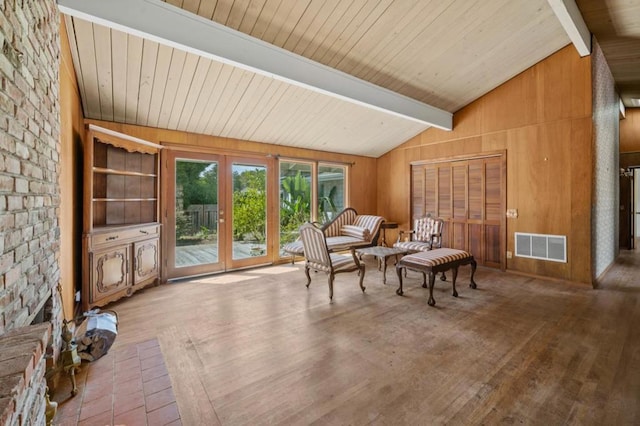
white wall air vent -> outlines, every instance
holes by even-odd
[[[515,256],[523,257],[567,263],[566,240],[566,236],[552,235],[521,233],[515,232]]]

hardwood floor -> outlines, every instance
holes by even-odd
[[[159,340],[184,425],[287,424],[541,424],[622,425],[640,422],[640,253],[624,252],[596,290],[575,284],[543,280],[479,268],[475,276],[478,290],[468,288],[469,268],[462,267],[458,276],[458,298],[452,298],[450,284],[436,281],[435,308],[427,306],[428,290],[421,288],[421,275],[410,272],[405,281],[405,296],[396,296],[397,278],[391,266],[385,287],[372,259],[367,259],[366,294],[360,291],[355,273],[337,275],[333,303],[329,303],[326,275],[318,273],[307,290],[301,263],[220,275],[150,288],[110,306],[120,317],[119,333],[114,348],[155,338]]]

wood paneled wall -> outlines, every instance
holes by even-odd
[[[620,153],[640,152],[640,108],[626,108],[626,118],[620,121]]]
[[[586,283],[592,283],[591,260],[592,139],[591,62],[590,57],[580,58],[573,47],[569,45],[454,114],[454,130],[449,132],[431,128],[378,159],[378,213],[391,220],[399,222],[404,229],[409,228],[410,184],[410,161],[451,158],[507,150],[507,209],[517,209],[519,217],[507,220],[507,251],[514,252],[514,232],[566,235],[568,247],[568,264],[515,257],[506,260],[507,270]]]
[[[61,197],[59,222],[60,232],[60,281],[62,285],[62,295],[64,310],[67,319],[72,319],[74,312],[74,296],[76,289],[80,290],[81,264],[81,228],[82,218],[81,177],[82,173],[81,160],[82,139],[84,134],[84,126],[82,108],[66,32],[64,20],[61,18],[61,54],[59,75],[60,83],[59,93],[60,111],[60,193]]]
[[[233,155],[244,154],[254,155],[259,154],[279,156],[283,158],[298,158],[311,160],[332,161],[352,164],[350,173],[349,188],[351,201],[350,206],[356,209],[359,213],[368,214],[374,214],[377,210],[376,159],[366,157],[324,152],[277,145],[196,134],[184,132],[93,120],[85,120],[85,122],[93,124],[152,142],[162,144],[182,145],[189,148],[200,147],[207,149],[214,149],[219,152]]]
[[[288,158],[324,161],[332,161],[351,164],[348,183],[349,189],[350,206],[356,209],[359,213],[368,214],[375,214],[377,210],[376,159],[367,157],[339,154],[261,143],[168,130],[92,120],[85,120],[86,123],[90,123],[155,143],[171,145],[173,148],[209,152],[237,156],[245,156],[268,155]],[[270,235],[267,240],[275,243],[278,239],[276,235],[278,226],[271,220],[277,220],[277,214],[268,214],[269,220],[268,228]],[[280,259],[277,248],[273,247],[270,262],[283,262],[289,259]],[[167,194],[166,185],[162,192],[164,198]],[[163,238],[163,246],[166,250],[167,240]]]

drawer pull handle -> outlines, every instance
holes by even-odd
[[[110,241],[115,240],[119,237],[117,236],[110,236],[112,237],[108,237],[107,236],[106,241]]]
[[[140,230],[139,229],[140,233],[147,235],[149,232],[144,230]]]

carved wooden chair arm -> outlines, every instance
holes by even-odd
[[[409,230],[405,231],[403,230],[399,230],[398,235],[397,242],[399,242],[403,241],[403,235],[406,234],[413,235],[415,234],[415,230]]]

